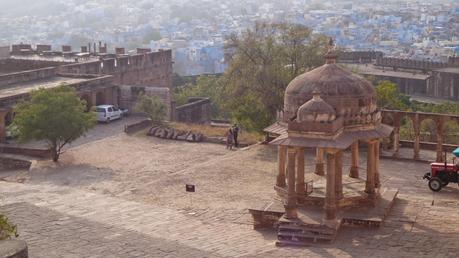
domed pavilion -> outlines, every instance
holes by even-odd
[[[273,223],[278,226],[278,244],[302,244],[308,241],[333,241],[339,228],[343,223],[373,225],[379,226],[386,215],[398,191],[381,188],[379,177],[379,140],[390,135],[393,128],[381,123],[381,114],[376,104],[376,91],[369,81],[342,68],[336,64],[337,57],[331,48],[325,56],[327,64],[300,75],[291,81],[286,89],[284,99],[284,108],[276,123],[264,130],[277,136],[270,144],[278,146],[278,173],[275,188],[281,198],[282,210],[270,212],[268,208],[261,210],[250,210],[255,220],[255,225],[268,221],[267,217],[278,214],[279,220]],[[351,185],[343,194],[343,152],[347,149],[351,150],[349,177],[345,177],[345,181]],[[361,179],[359,173],[359,149],[362,145],[366,146],[366,179]],[[310,149],[315,151],[315,164],[305,165],[305,151]],[[305,167],[312,167],[314,171],[305,174]],[[356,189],[359,185],[363,189]]]

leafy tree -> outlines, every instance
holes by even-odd
[[[389,81],[382,81],[376,86],[377,102],[379,107],[387,109],[406,110],[409,108],[409,97],[399,93],[397,87],[397,85]]]
[[[96,116],[94,112],[85,112],[86,108],[86,102],[77,96],[74,89],[68,86],[62,85],[52,89],[41,89],[30,92],[30,100],[19,104],[15,108],[16,115],[12,124],[12,128],[16,133],[21,141],[34,140],[44,140],[48,145],[52,153],[53,162],[57,162],[64,146],[80,137],[90,128],[96,123]]]
[[[4,215],[0,214],[0,240],[4,240],[9,239],[13,237],[18,237],[17,231],[17,227],[9,222],[7,217]]]
[[[323,36],[312,34],[310,29],[302,25],[290,24],[277,24],[257,23],[254,29],[248,30],[240,36],[235,34],[230,36],[226,45],[227,52],[232,53],[230,64],[222,79],[224,87],[225,109],[247,129],[259,131],[275,120],[276,111],[283,107],[283,95],[286,87],[293,78],[303,72],[323,64],[323,55],[326,51],[327,39]]]
[[[157,96],[148,96],[144,94],[140,95],[136,104],[134,108],[135,111],[140,112],[147,114],[154,124],[161,124],[164,120],[167,114],[167,108],[163,101]]]
[[[203,75],[198,77],[195,84],[191,83],[187,83],[183,86],[178,88],[177,93],[175,96],[175,100],[178,105],[186,104],[189,97],[207,97],[211,99],[212,116],[215,118],[223,118],[229,116],[229,115],[224,108],[225,95],[223,82],[219,76],[211,75]]]

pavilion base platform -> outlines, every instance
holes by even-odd
[[[272,228],[277,229],[278,235],[278,240],[275,244],[280,246],[291,245],[308,245],[315,243],[332,242],[337,236],[339,229],[342,225],[353,225],[371,227],[380,227],[389,214],[398,193],[398,189],[390,189],[386,188],[378,189],[374,195],[369,195],[363,192],[365,181],[360,179],[343,178],[343,197],[337,201],[338,210],[336,221],[323,221],[324,211],[325,187],[324,180],[320,178],[314,178],[313,191],[306,196],[298,199],[298,219],[288,219],[284,217],[285,210],[283,205],[282,198],[278,199],[263,205],[249,210],[253,217],[255,229],[264,228]],[[282,197],[285,189],[275,187],[281,197]]]
[[[277,231],[278,239],[276,243],[277,246],[285,246],[289,245],[304,246],[311,243],[322,242],[331,242],[335,239],[342,222],[342,219],[338,219],[330,223],[331,222],[324,223],[323,218],[323,210],[319,207],[310,207],[306,208],[302,207],[298,209],[298,219],[289,219],[284,216],[281,217],[278,223],[278,227]]]

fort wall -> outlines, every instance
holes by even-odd
[[[430,61],[416,60],[412,59],[408,59],[389,57],[380,57],[376,59],[375,66],[390,67],[394,68],[394,70],[401,69],[421,70],[426,72],[430,70],[444,68],[448,67],[448,63]]]
[[[0,88],[4,86],[10,85],[12,84],[32,81],[36,80],[40,80],[53,77],[56,75],[56,68],[50,67],[49,68],[45,68],[34,70],[27,71],[23,72],[4,74],[5,75],[0,75]]]
[[[41,60],[21,59],[17,59],[10,58],[6,59],[0,60],[0,74],[11,73],[23,71],[34,70],[43,68],[56,67],[65,64],[67,64],[67,62],[54,61],[48,60]]]
[[[383,53],[379,51],[347,51],[343,52],[340,52],[338,56],[339,62],[346,63],[370,63],[379,58],[383,57]]]
[[[59,73],[85,74],[106,74],[114,76],[114,83],[120,85],[127,85],[149,87],[160,87],[171,88],[172,84],[172,59],[171,50],[154,52],[125,56],[118,56],[115,58],[110,58],[94,61],[64,65],[59,67]]]

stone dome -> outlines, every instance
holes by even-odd
[[[288,85],[285,93],[289,95],[297,95],[297,94],[310,96],[315,89],[320,90],[322,96],[332,96],[341,95],[362,96],[370,94],[371,95],[376,93],[371,83],[363,78],[343,69],[336,64],[326,64],[313,70],[300,75],[293,79]]]
[[[320,97],[319,92],[313,92],[313,98],[307,102],[302,105],[298,110],[297,115],[297,119],[296,117],[297,122],[330,122],[336,119],[336,116],[334,108],[328,104]]]
[[[351,124],[360,124],[359,117],[371,114],[376,111],[376,93],[374,88],[370,82],[365,79],[346,70],[335,64],[334,60],[327,59],[327,63],[322,66],[298,76],[289,83],[285,92],[284,101],[284,122],[292,121],[297,114],[298,109],[305,103],[312,99],[314,91],[318,90],[323,101],[334,109],[337,117],[344,117],[344,125]]]

